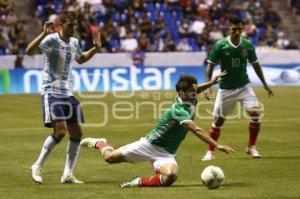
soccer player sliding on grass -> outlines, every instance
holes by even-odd
[[[203,91],[219,81],[220,77],[226,73],[222,72],[210,81],[197,86],[197,81],[194,76],[186,75],[181,76],[176,85],[176,90],[178,95],[174,104],[168,109],[165,112],[154,128],[144,137],[137,141],[121,147],[115,150],[110,144],[108,144],[106,138],[86,138],[81,141],[81,146],[99,149],[105,161],[111,164],[124,162],[128,162],[132,163],[150,161],[154,167],[155,175],[150,177],[137,177],[130,181],[127,181],[120,184],[121,188],[128,187],[150,187],[169,186],[173,184],[177,178],[178,174],[178,166],[175,158],[175,154],[179,146],[184,139],[189,130],[192,132],[203,141],[226,153],[230,153],[235,151],[229,146],[218,144],[202,129],[193,122],[197,101],[197,94]]]

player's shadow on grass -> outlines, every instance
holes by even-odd
[[[225,183],[221,186],[226,188],[241,187],[251,187],[252,185],[251,183],[243,182],[227,182],[229,183]]]
[[[282,159],[293,160],[300,159],[300,156],[294,155],[295,156],[288,155],[284,156],[284,155],[280,156],[265,156],[261,159],[269,159],[267,160],[272,159]]]
[[[170,187],[178,187],[176,188],[185,187],[195,187],[204,186],[204,185],[197,183],[199,184],[175,184]]]
[[[93,181],[86,181],[83,183],[88,184],[116,184],[118,185],[122,182],[120,181],[115,181],[101,180],[93,180],[95,181],[91,180]]]
[[[226,189],[228,188],[243,187],[251,187],[252,185],[252,184],[244,182],[228,182],[230,183],[226,183],[222,185],[221,184],[221,189],[222,187]],[[204,187],[206,186],[200,183],[198,184],[175,184],[170,187],[177,187],[175,188],[186,187]]]
[[[262,160],[260,161],[267,160],[274,160],[278,159],[283,160],[293,160],[300,159],[300,156],[295,156],[297,155],[292,156],[286,155],[288,156],[281,155],[283,156],[263,156],[262,158],[258,158],[254,159],[256,158],[243,157],[235,158],[237,159],[241,159],[245,160],[246,159],[259,161]]]

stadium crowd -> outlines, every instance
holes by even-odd
[[[79,19],[76,37],[80,38],[83,50],[89,49],[92,44],[92,34],[99,29],[101,30],[103,45],[101,52],[130,52],[136,50],[146,52],[198,51],[205,51],[209,50],[216,40],[223,38],[226,34],[227,18],[233,15],[237,15],[242,19],[245,24],[245,36],[249,37],[256,46],[264,48],[287,49],[296,49],[297,47],[294,42],[289,40],[287,31],[278,14],[271,5],[269,0],[63,0],[36,0],[36,7],[34,15],[36,19],[40,20],[41,27],[46,20],[55,21],[58,13],[67,10],[76,12]],[[19,55],[23,54],[27,44],[27,36],[24,30],[24,26],[26,22],[18,18],[11,3],[1,3],[0,10],[0,55],[14,54]],[[1,2],[12,2],[8,0]]]
[[[289,0],[289,3],[291,7],[292,8],[294,13],[299,16],[300,16],[300,1],[298,0]]]

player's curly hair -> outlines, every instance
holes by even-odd
[[[75,12],[71,11],[65,11],[61,13],[60,13],[58,17],[58,21],[62,23],[64,23],[68,20],[76,20],[77,16]]]
[[[197,84],[197,78],[196,80],[195,76],[186,74],[181,74],[179,79],[177,83],[176,84],[176,90],[177,92],[182,91],[187,91],[192,85],[193,84]]]

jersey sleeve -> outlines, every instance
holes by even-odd
[[[220,45],[218,41],[214,46],[210,53],[210,54],[208,58],[207,62],[215,64],[219,61],[220,53]]]
[[[254,45],[251,43],[249,45],[249,49],[248,54],[249,52],[248,57],[248,59],[250,63],[254,63],[257,62],[257,55],[256,54]]]
[[[42,53],[46,53],[47,54],[51,52],[52,52],[54,43],[54,40],[52,36],[51,35],[47,35],[42,41],[39,45],[39,47]]]
[[[82,55],[82,50],[80,46],[79,42],[76,38],[75,49],[76,47],[75,51],[76,49],[75,56],[75,60],[79,60]]]
[[[179,122],[180,126],[181,125],[185,122],[187,121],[191,121],[192,119],[189,113],[185,108],[181,106],[176,105],[172,107],[172,118]]]

